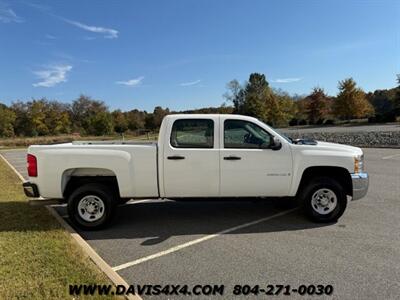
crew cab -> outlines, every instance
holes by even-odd
[[[161,125],[157,142],[137,142],[123,141],[101,142],[76,142],[52,145],[34,145],[29,147],[27,157],[29,181],[22,184],[27,197],[36,197],[62,199],[67,202],[70,219],[82,229],[99,229],[110,222],[118,204],[130,199],[167,198],[177,200],[189,198],[203,199],[232,198],[272,197],[298,200],[311,220],[319,222],[331,222],[336,220],[344,213],[348,199],[360,199],[366,195],[369,182],[368,174],[364,172],[364,156],[360,148],[345,145],[309,140],[291,140],[257,119],[248,116],[215,114],[179,114],[166,116]]]

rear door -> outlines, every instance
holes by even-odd
[[[269,148],[273,136],[264,128],[259,125],[247,120],[229,119],[229,117],[223,117],[220,124],[221,128],[222,142],[220,154],[221,174],[221,184],[220,191],[222,197],[249,197],[272,196],[283,196],[287,195],[291,181],[292,160],[290,150],[287,144],[282,142],[282,148],[275,151]]]
[[[165,140],[163,158],[164,167],[163,169],[164,191],[166,197],[219,197],[219,135],[217,131],[219,119],[218,115],[209,117],[195,118],[180,118],[173,120],[169,133],[169,140]]]

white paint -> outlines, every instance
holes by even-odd
[[[38,177],[30,177],[29,180],[38,185],[41,195],[46,198],[63,198],[63,190],[70,176],[75,173],[80,169],[98,169],[103,175],[105,169],[116,175],[120,196],[124,198],[147,197],[153,197],[158,196],[157,183],[157,168],[156,164],[157,160],[157,149],[155,144],[128,144],[124,145],[120,144],[72,144],[68,144],[33,146],[28,147],[28,153],[36,156],[38,165]]]
[[[219,188],[220,186],[219,181],[220,173],[219,156],[220,148],[219,143],[220,139],[219,134],[219,115],[202,115],[202,117],[194,117],[190,115],[186,117],[174,118],[166,118],[165,126],[167,127],[164,138],[160,136],[159,145],[163,144],[163,150],[159,150],[159,160],[163,165],[163,173],[160,172],[164,185],[164,193],[166,197],[218,197],[220,194]],[[174,122],[183,119],[195,119],[210,120],[214,123],[213,134],[213,148],[175,148],[171,145],[170,140],[171,133]],[[184,156],[183,160],[169,160],[168,156]]]
[[[354,173],[354,158],[363,154],[360,148],[332,143],[320,142],[316,145],[302,145],[292,144],[268,125],[252,117],[236,115],[201,114],[179,115],[181,114],[165,116],[160,129],[158,144],[152,143],[145,144],[128,142],[124,144],[116,141],[108,142],[77,142],[54,145],[30,146],[27,152],[36,156],[38,164],[38,177],[30,177],[29,180],[37,185],[42,196],[46,198],[63,198],[63,190],[71,176],[89,171],[91,175],[115,174],[118,183],[119,193],[123,198],[141,198],[212,197],[270,197],[295,196],[304,171],[309,167],[322,166],[344,167],[349,173]],[[282,148],[276,152],[270,149],[225,149],[223,123],[227,119],[243,120],[255,124],[282,142]],[[214,147],[209,149],[177,148],[171,146],[170,141],[172,124],[179,119],[211,119],[214,123]],[[223,158],[230,155],[242,156],[241,160],[227,161]],[[169,160],[167,156],[185,156],[183,160]]]
[[[292,164],[290,143],[282,143],[282,148],[277,151],[270,149],[230,149],[221,147],[219,159],[220,165],[220,194],[225,197],[267,197],[271,196],[276,197],[288,195],[289,190],[292,179]],[[224,136],[224,123],[228,120],[233,120],[232,115],[222,115],[220,119],[220,136]],[[256,125],[271,135],[267,130],[262,122],[246,121]],[[224,157],[235,156],[240,158],[240,160],[225,160]],[[224,141],[221,139],[222,146]]]
[[[287,210],[268,217],[263,218],[250,222],[223,230],[214,234],[209,235],[178,245],[168,249],[145,257],[129,262],[113,267],[113,271],[119,271],[145,262],[180,250],[209,240],[234,231],[258,224],[259,223],[267,221],[272,219],[278,217],[288,214],[298,209],[297,207],[293,209]]]

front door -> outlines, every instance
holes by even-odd
[[[221,126],[222,142],[220,154],[221,174],[221,185],[220,190],[221,196],[240,197],[279,196],[283,196],[287,195],[291,181],[292,173],[292,160],[290,150],[287,144],[283,143],[281,149],[275,151],[269,148],[272,141],[272,135],[258,125],[249,121],[225,118],[227,119],[221,119]]]
[[[172,126],[170,137],[170,141],[165,141],[163,158],[164,168],[164,189],[166,197],[217,197],[219,193],[219,145],[216,132],[219,117],[209,117],[211,118],[192,119],[192,118],[175,120]]]

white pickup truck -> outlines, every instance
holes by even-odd
[[[63,199],[68,203],[69,218],[78,226],[87,229],[95,229],[105,226],[113,217],[117,204],[131,199],[150,198],[167,198],[177,200],[187,198],[210,198],[291,197],[300,201],[307,215],[313,220],[319,222],[331,222],[337,220],[345,210],[348,196],[354,200],[364,197],[368,189],[369,179],[364,170],[363,153],[361,148],[324,142],[305,140],[291,140],[255,118],[238,115],[183,114],[165,116],[161,126],[157,143],[111,142],[77,142],[53,145],[34,145],[29,147],[27,156],[29,180],[23,184],[26,196]]]

